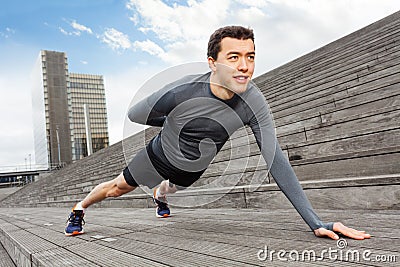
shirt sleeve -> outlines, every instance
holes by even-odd
[[[313,209],[299,182],[297,177],[287,158],[284,155],[277,140],[270,110],[262,94],[260,93],[261,96],[253,98],[253,101],[257,101],[252,108],[253,114],[249,124],[256,139],[257,143],[264,158],[271,174],[279,187],[297,211],[312,230],[313,230],[323,227],[330,230],[333,228],[333,223],[323,223]]]
[[[176,106],[174,94],[171,90],[163,90],[161,89],[148,97],[142,100],[130,108],[128,112],[128,117],[131,121],[136,123],[159,127],[163,126],[164,122],[170,111]]]

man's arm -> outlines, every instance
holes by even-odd
[[[131,108],[128,112],[128,118],[133,122],[134,122],[146,125],[155,126],[161,127],[170,111],[174,108],[175,104],[175,100],[173,92],[169,91],[161,90],[154,93],[148,97],[142,100]]]
[[[323,223],[314,211],[297,178],[289,162],[284,155],[277,141],[276,142],[276,146],[275,155],[271,166],[270,171],[276,182],[279,187],[295,208],[304,220],[314,232],[315,236],[321,237],[326,236],[336,240],[340,238],[335,232],[341,233],[346,236],[356,239],[361,239],[359,240],[372,237],[363,231],[359,231],[345,226],[340,222],[332,223]]]
[[[180,90],[185,88],[187,84],[191,84],[197,81],[196,79],[200,79],[200,83],[204,77],[208,77],[206,73],[206,75],[200,77],[197,75],[189,75],[185,76],[180,79],[166,85],[146,98],[142,100],[130,108],[128,112],[128,118],[133,122],[146,125],[162,127],[166,118],[171,111],[176,107],[177,103],[176,96],[176,92]]]
[[[277,139],[275,142],[275,154],[272,163],[270,167],[270,172],[279,187],[301,216],[311,229],[311,230],[315,230],[322,227],[329,230],[333,230],[333,223],[323,223],[318,216],[314,211],[297,178],[293,170],[293,169],[284,155],[279,145]]]
[[[261,96],[252,100],[259,102],[251,109],[254,115],[249,124],[255,136],[257,143],[271,173],[279,187],[314,233],[315,235],[320,237],[327,236],[333,239],[339,239],[338,235],[334,232],[339,232],[346,236],[356,239],[370,238],[370,234],[347,227],[340,223],[323,223],[313,209],[299,182],[295,173],[288,160],[284,155],[277,140],[271,114],[268,106],[265,101],[261,101]]]

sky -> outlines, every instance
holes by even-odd
[[[105,81],[110,145],[122,140],[124,123],[128,107],[137,90],[151,77],[170,67],[192,62],[206,61],[206,52],[208,39],[215,29],[228,25],[239,25],[252,28],[255,34],[256,56],[255,77],[264,73],[400,10],[400,1],[395,0],[204,0],[34,0],[13,0],[1,5],[0,18],[0,171],[6,168],[24,168],[29,162],[34,166],[34,153],[30,76],[41,49],[66,52],[68,57],[68,67],[70,72],[103,75]]]

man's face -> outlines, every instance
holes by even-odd
[[[214,61],[214,68],[212,68],[217,81],[224,88],[238,94],[245,92],[248,84],[253,74],[255,65],[255,53],[254,44],[251,39],[243,40],[227,37],[222,39],[221,44],[221,50],[218,54],[217,60]]]

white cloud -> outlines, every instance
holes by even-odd
[[[133,22],[135,26],[139,23],[139,18],[137,14],[135,14],[132,16],[128,18]]]
[[[208,0],[188,0],[186,5],[175,3],[171,6],[160,0],[130,0],[125,6],[131,11],[135,27],[147,36],[147,44],[157,44],[157,52],[153,52],[154,47],[149,47],[151,54],[160,58],[170,64],[177,64],[185,61],[205,59],[205,52],[208,39],[212,32],[219,27],[232,24],[252,27],[255,32],[257,48],[262,47],[257,53],[257,64],[262,66],[260,70],[265,71],[341,37],[394,12],[400,8],[400,2],[387,0],[388,1],[373,0],[369,1],[355,0],[338,0],[334,1],[322,0],[225,0],[218,1]]]
[[[234,1],[238,3],[237,4],[243,5],[251,7],[257,7],[259,8],[266,7],[269,1],[265,0],[236,0]]]
[[[165,61],[173,60],[173,55],[167,55],[163,49],[156,43],[148,39],[144,41],[137,41],[131,42],[127,34],[125,34],[113,28],[106,30],[103,35],[99,37],[101,41],[105,43],[114,50],[118,52],[123,52],[121,51],[130,49],[134,51],[139,50],[147,53],[153,56],[156,56],[161,59]]]
[[[73,20],[70,25],[72,25],[70,26],[80,32],[86,32],[90,34],[93,34],[92,30],[90,28],[78,23],[74,20]]]
[[[129,39],[128,35],[125,34],[113,28],[109,28],[104,32],[102,36],[100,36],[101,41],[105,43],[114,50],[123,50],[130,49],[132,45]]]
[[[61,27],[59,27],[60,32],[64,34],[65,35],[72,35],[70,33],[65,30]]]
[[[8,27],[6,27],[6,31],[13,34],[14,32],[15,34],[15,30]]]
[[[7,27],[6,27],[4,31],[0,31],[0,37],[7,39],[8,38],[12,35],[15,34],[15,30],[11,28]]]
[[[250,23],[248,24],[252,24],[257,21],[265,20],[266,15],[263,10],[258,7],[252,6],[250,7],[241,9],[236,12],[237,14],[236,16],[240,21]]]
[[[164,51],[161,47],[152,41],[148,40],[142,41],[135,41],[133,44],[134,48],[140,49],[150,54],[151,55],[155,55],[161,58],[162,58],[165,52]]]
[[[83,65],[87,65],[89,63],[87,61],[81,60],[80,61]]]
[[[73,30],[72,31],[68,31],[61,27],[59,27],[60,32],[64,34],[64,35],[73,36],[71,35],[77,36],[81,36],[82,32],[85,32],[89,34],[93,34],[92,30],[88,27],[84,25],[77,23],[76,20],[72,20],[70,23],[68,20],[64,19],[62,19],[70,25]],[[46,22],[45,25],[48,25]]]
[[[131,8],[135,8],[144,20],[146,24],[141,29],[143,32],[152,31],[156,33],[162,40],[172,41],[178,38],[182,35],[179,25],[176,20],[170,19],[173,17],[175,9],[167,5],[159,0],[150,1],[144,0],[135,0],[131,1]],[[153,11],[157,10],[157,12]]]
[[[171,64],[175,64],[190,60],[187,54],[181,54],[176,51],[182,50],[187,43],[190,47],[203,47],[201,52],[197,49],[190,54],[197,58],[200,53],[205,57],[204,46],[205,48],[210,34],[210,29],[216,29],[226,18],[229,14],[230,0],[225,0],[215,1],[211,0],[197,1],[192,0],[187,2],[187,5],[180,5],[175,3],[172,8],[160,0],[149,1],[143,0],[132,0],[126,5],[133,13],[136,16],[137,28],[146,35],[155,34],[157,40],[149,40],[157,44],[164,52],[162,59]],[[155,55],[159,56],[162,54],[158,53]],[[199,43],[196,45],[192,44]]]

